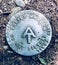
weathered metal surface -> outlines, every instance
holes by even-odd
[[[27,56],[29,56],[41,53],[42,51],[46,49],[46,48],[49,44],[52,36],[52,31],[49,21],[44,17],[46,16],[44,16],[40,13],[36,11],[32,10],[23,10],[25,11],[21,11],[13,16],[9,21],[6,28],[6,35],[7,41],[10,46],[13,50],[19,54]]]

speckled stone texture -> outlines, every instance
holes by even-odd
[[[41,63],[40,62],[38,58],[41,57],[45,59],[47,59],[45,60],[49,63],[46,65],[58,65],[58,0],[31,0],[30,4],[27,5],[23,8],[21,9],[23,10],[27,9],[28,11],[30,9],[38,11],[46,16],[47,18],[50,22],[53,30],[53,34],[51,42],[47,49],[39,55],[37,55],[29,57],[22,56],[15,53],[8,45],[6,40],[5,33],[6,26],[9,20],[8,19],[9,14],[11,13],[12,8],[13,8],[18,6],[12,1],[14,0],[2,0],[2,3],[0,3],[0,65],[44,65]],[[1,12],[5,12],[3,13],[1,15]]]

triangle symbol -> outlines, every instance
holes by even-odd
[[[28,27],[24,33],[23,37],[25,37],[27,35],[32,35],[30,36],[36,37],[36,36],[33,31],[32,31],[30,27]]]
[[[32,37],[35,38],[36,36],[33,31],[30,27],[27,27],[27,28],[24,33],[23,36],[24,37],[28,36],[27,37],[27,41],[29,45],[31,43],[31,39]]]
[[[27,33],[31,33],[31,31],[29,30],[27,30]]]

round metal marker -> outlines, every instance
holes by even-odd
[[[52,35],[52,31],[49,21],[44,17],[46,16],[44,16],[40,13],[36,11],[32,10],[23,10],[25,11],[21,11],[12,17],[9,21],[6,28],[6,38],[9,45],[15,52],[22,55],[29,56],[41,53],[42,51],[46,49],[50,42]]]

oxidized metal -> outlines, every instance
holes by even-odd
[[[12,17],[9,21],[6,28],[6,35],[7,41],[10,47],[17,53],[22,55],[29,56],[41,53],[42,51],[46,49],[50,42],[52,35],[52,31],[49,21],[44,17],[46,16],[44,16],[40,13],[36,11],[32,10],[23,10],[25,11],[21,11],[16,14],[13,16]]]

